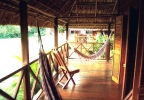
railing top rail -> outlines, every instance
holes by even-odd
[[[0,83],[1,82],[7,79],[17,73],[23,70],[28,66],[37,61],[38,61],[39,58],[36,59],[32,61],[27,65],[25,65],[18,69],[12,72],[6,76],[5,76],[0,79]],[[57,48],[59,48],[65,45],[66,44],[68,43],[65,43],[61,45]],[[45,54],[49,55],[47,54],[51,53],[52,49],[50,50]]]
[[[17,70],[4,77],[0,79],[0,83],[1,82],[7,79],[13,75],[25,69],[28,65],[23,66],[22,68],[20,68]]]

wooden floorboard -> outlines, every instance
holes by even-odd
[[[57,87],[63,99],[64,100],[121,100],[121,86],[117,85],[116,83],[111,80],[112,65],[112,61],[108,62],[104,61],[82,61],[70,60],[69,63],[69,65],[73,66],[80,69],[80,72],[75,74],[74,77],[74,78],[76,85],[73,85],[73,84],[71,81],[66,88],[67,89],[62,89],[60,85],[57,85]]]

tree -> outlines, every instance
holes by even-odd
[[[59,25],[58,28],[59,33],[62,33],[63,34],[66,29],[62,26]]]
[[[20,26],[16,25],[6,25],[4,26],[0,25],[0,30],[1,28],[0,33],[0,38],[20,38],[21,37],[20,30]],[[34,36],[35,34],[33,33],[38,33],[37,27],[28,27],[28,35],[30,36]],[[40,32],[43,37],[46,33],[46,28],[40,28]]]

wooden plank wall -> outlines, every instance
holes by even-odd
[[[116,16],[115,30],[114,45],[114,50],[113,63],[112,78],[113,81],[119,84],[119,80],[120,68],[120,63],[121,53],[120,55],[121,51],[121,46],[122,40],[121,42],[122,36],[122,16],[118,16],[117,18]]]
[[[135,65],[135,61],[136,51],[137,39],[138,23],[138,15],[137,10],[131,7],[129,8],[128,21],[128,29],[127,33],[128,31],[127,35],[128,33],[127,39],[127,43],[126,58],[126,67],[124,79],[124,83],[122,91],[123,95],[122,93],[122,98],[125,98],[129,93],[132,90],[133,86],[134,71]]]
[[[144,100],[144,57],[143,59],[144,55],[144,0],[140,0],[142,1],[139,4],[139,17],[138,26],[138,30],[137,45],[136,57],[135,64],[134,78],[133,85],[133,91],[132,100]]]
[[[123,85],[124,75],[125,70],[125,66],[126,52],[126,47],[127,33],[127,19],[128,21],[127,15],[123,15],[123,21],[122,34],[122,42],[121,55],[120,68],[120,80],[119,84],[122,85]]]
[[[139,30],[139,35],[141,32],[142,35],[141,36],[143,40],[143,45],[141,45],[143,48],[143,52],[142,50],[143,53],[141,54],[142,58],[142,68],[140,80],[141,80],[140,85],[139,99],[140,100],[144,100],[144,4],[144,0],[141,0],[140,5],[141,5],[140,8],[140,12],[139,17],[140,15],[139,19],[140,17],[139,23],[139,27],[140,25]]]

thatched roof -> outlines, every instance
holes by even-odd
[[[74,28],[107,28],[108,24],[111,23],[112,27],[114,27],[115,17],[118,16],[121,11],[123,11],[123,7],[124,8],[128,7],[126,6],[133,0],[24,0],[27,1],[28,11],[28,25],[33,26],[37,25],[36,24],[36,20],[38,20],[41,27],[53,27],[54,25],[54,18],[58,18],[59,22],[58,20],[59,25],[65,25],[67,22],[69,25],[69,27]],[[19,25],[20,22],[19,5],[20,0],[0,0],[0,24],[2,25],[11,24],[15,25]]]

